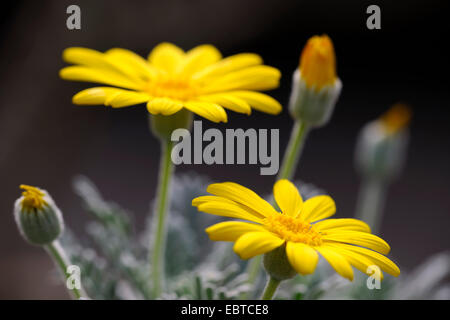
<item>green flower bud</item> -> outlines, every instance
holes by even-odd
[[[294,73],[293,78],[293,84],[289,104],[289,110],[293,119],[300,120],[312,127],[320,127],[325,125],[330,119],[342,88],[342,82],[338,79],[331,85],[324,86],[319,91],[314,87],[309,87],[306,82],[301,76],[301,72],[297,69]]]
[[[276,280],[281,281],[293,278],[297,275],[297,272],[293,269],[288,260],[286,253],[286,247],[284,243],[283,245],[265,254],[263,260],[264,267],[267,272],[270,276]]]
[[[411,114],[410,109],[403,105],[396,105],[380,118],[365,125],[360,132],[356,148],[355,158],[357,169],[365,176],[384,181],[393,179],[400,173],[405,161],[409,134],[407,128]]]
[[[179,111],[174,114],[167,116],[159,114],[157,115],[150,115],[149,117],[151,130],[154,135],[163,140],[170,140],[172,132],[178,128],[182,128],[190,130],[192,126],[193,116],[191,112],[183,108]]]
[[[14,207],[14,217],[19,229],[20,234],[24,237],[25,240],[34,245],[46,245],[51,243],[58,238],[64,229],[64,225],[62,215],[60,211],[50,196],[46,191],[39,188],[26,185],[21,185],[20,188],[24,190],[21,197],[16,200]]]
[[[305,123],[310,127],[320,127],[324,125],[329,121],[340,93],[342,85],[336,73],[336,60],[334,46],[332,40],[326,35],[314,36],[309,39],[302,51],[300,59],[299,67],[295,72],[293,76],[291,95],[289,105],[291,115],[295,120],[299,120]]]

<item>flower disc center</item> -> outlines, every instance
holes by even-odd
[[[278,214],[267,217],[264,222],[265,226],[269,228],[273,232],[277,234],[287,241],[298,242],[304,243],[308,245],[314,246],[318,246],[322,243],[321,236],[320,232],[316,231],[311,224],[292,217],[284,214]]]
[[[161,97],[170,98],[182,101],[188,100],[198,95],[198,88],[193,81],[188,79],[178,78],[174,75],[175,76],[160,76],[155,79],[150,80],[145,86],[144,91],[148,92],[152,97]]]

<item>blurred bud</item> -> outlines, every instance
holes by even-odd
[[[266,271],[271,277],[279,281],[290,279],[297,275],[297,273],[290,264],[286,255],[286,249],[285,245],[283,245],[265,254],[264,255],[263,263]]]
[[[26,185],[21,185],[20,188],[24,190],[20,198],[16,200],[14,208],[14,214],[17,225],[21,234],[29,243],[37,245],[46,245],[51,243],[59,237],[64,228],[62,214],[50,196],[46,191],[39,188]]]
[[[358,170],[364,175],[373,178],[383,180],[390,180],[396,177],[400,172],[404,164],[409,137],[408,126],[411,116],[410,108],[402,104],[396,104],[378,119],[365,125],[360,132],[357,143],[356,150],[356,165]]]
[[[293,79],[292,90],[289,104],[290,112],[293,118],[301,120],[313,127],[319,127],[325,125],[329,120],[332,114],[333,110],[342,88],[342,84],[336,74],[336,61],[334,49],[332,41],[327,35],[310,37],[301,54],[299,68],[294,72]]]

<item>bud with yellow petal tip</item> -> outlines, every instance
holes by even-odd
[[[406,128],[409,124],[411,119],[412,113],[410,107],[406,105],[401,103],[397,103],[387,111],[379,118],[381,122],[387,135],[392,135],[397,133]]]
[[[48,193],[44,190],[39,188],[26,185],[21,185],[20,188],[24,190],[21,197],[16,200],[14,207],[14,214],[17,225],[21,234],[29,243],[37,245],[47,245],[58,239],[64,228],[62,214]]]
[[[365,125],[360,132],[356,148],[356,161],[357,169],[365,176],[380,180],[391,180],[397,176],[403,167],[406,154],[406,150],[409,138],[408,126],[411,116],[411,111],[409,107],[403,104],[396,104],[379,118]]]
[[[294,72],[293,79],[293,85],[289,105],[290,112],[293,118],[300,120],[312,127],[319,127],[325,125],[329,120],[332,114],[333,110],[342,88],[342,84],[336,74],[336,59],[333,44],[330,38],[326,35],[310,37],[301,54],[299,68]]]
[[[366,124],[360,131],[356,147],[355,158],[356,167],[361,177],[361,181],[356,208],[356,216],[370,225],[371,229],[375,232],[380,229],[382,224],[384,207],[386,200],[387,190],[390,184],[400,173],[405,163],[407,147],[409,139],[409,133],[408,126],[411,116],[411,111],[408,106],[401,104],[396,104],[379,118]]]

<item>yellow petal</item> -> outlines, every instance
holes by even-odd
[[[334,48],[332,41],[326,34],[322,36],[314,36],[309,39],[303,50],[301,55],[299,68],[303,79],[304,79],[308,87],[313,87],[319,90],[324,86],[333,84],[336,79],[336,60]]]
[[[108,58],[114,60],[118,64],[126,65],[133,73],[137,74],[140,78],[148,80],[155,78],[158,74],[158,70],[154,67],[149,64],[144,58],[129,50],[124,49],[120,48],[115,48],[108,50],[105,54]]]
[[[233,204],[220,201],[209,201],[198,205],[198,210],[204,212],[215,215],[234,218],[239,219],[251,221],[261,223],[264,221],[260,217],[253,214],[237,204]]]
[[[79,92],[73,96],[72,101],[74,104],[81,105],[101,105],[105,104],[106,99],[112,95],[123,89],[121,89],[110,87],[95,87],[86,89]]]
[[[281,179],[275,183],[273,188],[273,192],[275,200],[282,212],[282,213],[290,216],[295,217],[299,214],[302,208],[303,204],[303,200],[296,187],[289,181],[285,179]]]
[[[164,98],[152,98],[147,104],[147,109],[150,113],[155,115],[159,114],[166,115],[166,116],[171,115],[179,111],[183,106],[183,104],[179,101],[168,98],[162,97]]]
[[[121,90],[111,95],[104,101],[106,106],[110,105],[114,108],[118,108],[125,107],[142,103],[147,102],[150,98],[148,94],[143,93],[124,90]]]
[[[97,70],[103,70],[109,73],[116,74],[117,76],[124,77],[135,82],[144,83],[139,75],[134,68],[130,67],[130,65],[122,60],[118,60],[116,55],[104,54],[95,50],[85,48],[74,47],[68,48],[63,51],[63,59],[67,62],[77,64]]]
[[[214,46],[210,45],[201,45],[192,49],[187,52],[184,60],[178,65],[177,69],[177,73],[187,76],[192,74],[218,61],[222,58],[221,54]]]
[[[315,271],[318,261],[318,256],[317,251],[305,244],[301,243],[287,242],[286,247],[286,252],[289,262],[294,269],[299,273],[303,275],[311,274]]]
[[[337,243],[329,244],[326,245],[345,249],[353,253],[360,254],[372,260],[375,265],[379,266],[382,270],[391,275],[397,277],[400,273],[400,269],[391,260],[384,256],[374,251],[364,248],[359,247],[352,245]]]
[[[408,126],[411,120],[412,115],[412,111],[409,106],[402,103],[398,103],[394,105],[379,118],[377,122],[381,124],[385,130],[388,135],[393,135],[400,131]]]
[[[326,231],[326,233],[329,233],[337,231],[348,230],[364,232],[370,233],[371,231],[369,226],[364,222],[360,220],[348,218],[343,218],[339,219],[328,219],[320,221],[314,224],[315,228],[319,231]]]
[[[320,246],[315,248],[329,263],[337,273],[346,278],[352,281],[353,279],[353,270],[349,262],[340,254],[332,248],[325,246]]]
[[[316,196],[309,199],[304,202],[303,208],[299,216],[302,221],[312,222],[330,217],[335,214],[336,208],[334,200],[330,196],[320,195],[320,196]]]
[[[275,88],[279,85],[279,81],[281,74],[279,70],[269,66],[261,65],[259,66],[255,66],[229,73],[212,81],[203,88],[203,92],[209,93],[237,90],[267,90]]]
[[[274,115],[279,114],[282,110],[282,106],[278,101],[267,95],[262,93],[250,91],[230,91],[229,94],[245,101],[253,108],[258,111]]]
[[[356,231],[347,231],[343,230],[330,233],[322,236],[322,240],[327,241],[332,241],[346,243],[365,247],[374,250],[383,254],[388,254],[390,250],[389,245],[381,238],[369,233]]]
[[[344,249],[334,245],[333,249],[340,254],[353,266],[363,273],[370,275],[371,274],[367,272],[369,266],[376,265],[373,260],[372,261],[369,257]],[[381,280],[383,280],[383,274],[384,273],[380,272]]]
[[[199,101],[189,101],[184,103],[184,107],[192,112],[197,114],[202,117],[217,123],[222,122],[227,122],[227,115],[224,109],[219,105],[214,103]]]
[[[226,198],[241,204],[253,210],[263,217],[267,217],[268,215],[277,214],[276,210],[265,200],[251,190],[247,188],[236,183],[230,182],[226,182],[222,183],[218,183],[209,185],[206,192],[212,193],[211,194]]]
[[[149,55],[148,59],[151,64],[156,67],[166,71],[170,73],[173,73],[181,62],[184,60],[185,54],[183,50],[176,46],[170,43],[161,43],[154,48]]]
[[[201,205],[202,204],[211,202],[220,203],[225,203],[225,205],[231,204],[232,205],[239,208],[252,215],[260,219],[262,219],[266,217],[256,211],[247,206],[229,199],[218,196],[201,196],[192,200],[192,205],[197,207]],[[257,220],[260,221],[262,220]]]
[[[251,232],[265,232],[266,230],[265,228],[259,225],[244,222],[232,221],[228,221],[226,222],[222,222],[214,225],[206,229],[210,239],[214,241],[236,241],[240,237],[245,234]]]
[[[214,103],[236,112],[248,114],[251,114],[251,108],[249,104],[245,100],[241,99],[229,94],[223,93],[219,93],[221,94],[216,94],[203,96],[199,97],[199,100]]]
[[[139,72],[131,65],[127,63],[124,63],[122,59],[119,56],[110,54],[108,55],[105,54],[105,61],[109,62],[113,67],[113,70],[115,70],[120,74],[121,74],[128,79],[135,82],[140,84],[141,88],[145,83],[145,79],[141,78],[141,76]]]
[[[126,77],[114,72],[108,70],[96,69],[80,66],[70,66],[60,70],[60,76],[62,79],[69,80],[90,82],[97,83],[101,83],[124,88],[138,90],[141,88],[141,84],[138,83]]]
[[[280,246],[284,243],[284,240],[277,237],[268,232],[251,232],[245,234],[238,239],[235,243],[233,248],[235,252],[239,255],[241,259],[248,259],[260,254],[263,254],[267,252],[271,251]]]
[[[63,50],[63,60],[68,63],[76,64],[98,68],[111,68],[112,66],[106,60],[105,62],[105,57],[103,53],[92,49],[80,47],[71,47]]]
[[[192,79],[205,81],[231,72],[236,71],[243,68],[262,64],[263,62],[262,58],[259,55],[250,53],[241,53],[223,59],[196,72],[192,77]]]
[[[109,87],[96,87],[92,88],[86,89],[78,93],[74,96],[72,100],[74,104],[81,105],[94,105],[103,104],[106,106],[112,106],[113,108],[117,108],[129,106],[139,104],[148,101],[149,97],[147,94],[132,91]]]
[[[198,197],[193,199],[192,202],[192,206],[198,207],[201,204],[206,203],[212,201],[220,201],[233,204],[237,204],[233,201],[222,197],[214,196],[200,196]]]

